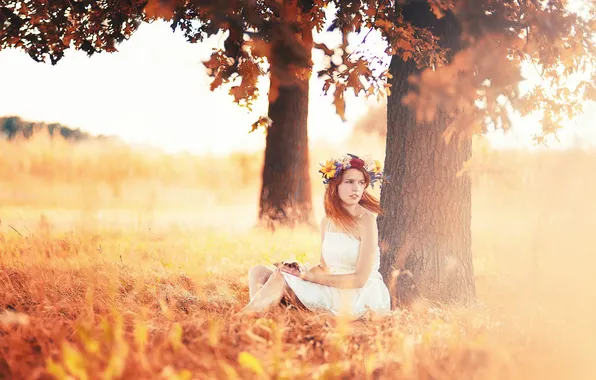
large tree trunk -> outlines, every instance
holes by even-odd
[[[413,62],[394,55],[390,67],[392,78],[391,95],[388,99],[385,174],[390,176],[388,183],[384,184],[381,195],[381,203],[384,213],[379,219],[379,235],[382,249],[381,270],[391,289],[395,306],[407,306],[418,296],[441,302],[465,303],[475,298],[475,289],[471,249],[471,183],[468,176],[456,176],[463,164],[471,155],[471,139],[465,139],[460,145],[456,140],[446,144],[442,135],[450,118],[444,113],[438,111],[433,123],[417,123],[413,110],[401,103],[401,98],[413,88],[406,78],[421,73]],[[456,51],[459,47],[459,25],[451,14],[437,21],[426,3],[421,1],[402,6],[404,17],[415,25],[423,27],[430,27],[435,35],[439,36],[443,45]]]
[[[295,84],[289,85],[280,85],[278,96],[269,104],[268,115],[272,122],[267,131],[264,165],[262,175],[262,184],[260,202],[259,219],[270,228],[278,226],[288,226],[292,227],[299,224],[313,224],[311,184],[309,172],[309,156],[307,126],[308,112],[309,82],[310,74]],[[312,50],[312,31],[306,30],[303,37],[309,55]],[[275,61],[270,62],[274,65]]]

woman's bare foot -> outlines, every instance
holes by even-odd
[[[235,314],[238,316],[242,316],[253,317],[261,313],[253,309],[247,305],[237,313]]]

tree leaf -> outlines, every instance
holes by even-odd
[[[257,130],[262,127],[266,130],[268,128],[272,125],[272,119],[267,116],[261,116],[260,118],[251,125],[251,129],[249,133],[255,132]]]
[[[335,105],[336,111],[336,112],[340,117],[343,122],[347,121],[346,117],[345,116],[346,106],[344,96],[344,90],[342,86],[336,86],[336,88],[334,94],[334,99],[333,104]]]
[[[171,20],[173,17],[175,9],[178,4],[178,0],[148,0],[144,10],[145,10],[145,13],[149,19],[158,19]]]

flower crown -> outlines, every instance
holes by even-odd
[[[343,172],[351,168],[364,169],[369,174],[371,187],[375,188],[373,184],[377,181],[382,181],[384,178],[382,173],[380,161],[367,157],[363,159],[355,155],[347,153],[349,154],[336,159],[327,160],[324,164],[320,164],[321,168],[318,172],[322,174],[323,180],[323,184],[327,185],[331,179],[340,177]]]

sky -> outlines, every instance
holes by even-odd
[[[89,57],[83,52],[69,50],[56,66],[34,62],[25,52],[14,50],[0,51],[0,116],[17,116],[32,121],[56,122],[94,134],[115,135],[132,144],[155,146],[172,153],[185,151],[198,154],[226,154],[232,151],[256,151],[264,148],[265,136],[262,131],[248,134],[251,124],[267,111],[266,96],[257,103],[251,112],[233,103],[225,88],[210,92],[209,87],[210,80],[201,61],[208,59],[212,48],[224,42],[220,37],[214,37],[204,43],[188,44],[180,33],[173,33],[165,21],[142,25],[132,37],[118,46],[118,52],[112,54],[102,53]],[[342,122],[335,112],[331,97],[322,95],[322,83],[314,75],[311,81],[309,113],[309,140],[337,144],[348,137],[358,119],[366,114],[371,102],[347,94],[347,122]],[[516,119],[514,130],[506,135],[501,132],[492,133],[489,138],[493,146],[500,148],[531,148],[531,135],[540,128],[534,119]],[[596,131],[587,127],[596,117],[596,107],[591,103],[584,115],[575,120],[576,130],[569,129],[561,134],[564,148],[578,133],[585,144],[596,145]],[[335,37],[329,37],[325,40],[331,47]],[[314,55],[315,66],[320,61],[321,55]],[[263,80],[263,89],[267,88],[267,81]],[[212,136],[207,138],[207,130]]]
[[[142,24],[137,32],[127,41],[118,46],[119,51],[113,54],[101,53],[90,57],[79,51],[69,50],[55,66],[34,61],[22,51],[8,50],[0,51],[0,82],[4,90],[0,92],[0,116],[16,115],[31,121],[57,122],[95,134],[118,135],[129,143],[154,145],[172,152],[187,150],[192,153],[225,153],[231,150],[258,150],[264,147],[265,137],[263,132],[248,133],[252,123],[267,112],[266,96],[256,104],[252,113],[234,103],[225,88],[211,92],[209,88],[210,80],[201,61],[208,59],[213,47],[224,42],[219,38],[212,38],[205,43],[189,44],[179,32],[174,34],[165,22],[156,22],[152,24]],[[348,96],[347,123],[343,123],[335,113],[331,97],[322,97],[322,83],[313,78],[310,91],[311,99],[309,110],[309,137],[316,141],[337,141],[347,137],[358,117],[364,115],[366,108],[362,101],[352,102],[353,96]],[[206,139],[207,130],[212,135]],[[262,86],[268,87],[265,79]]]

